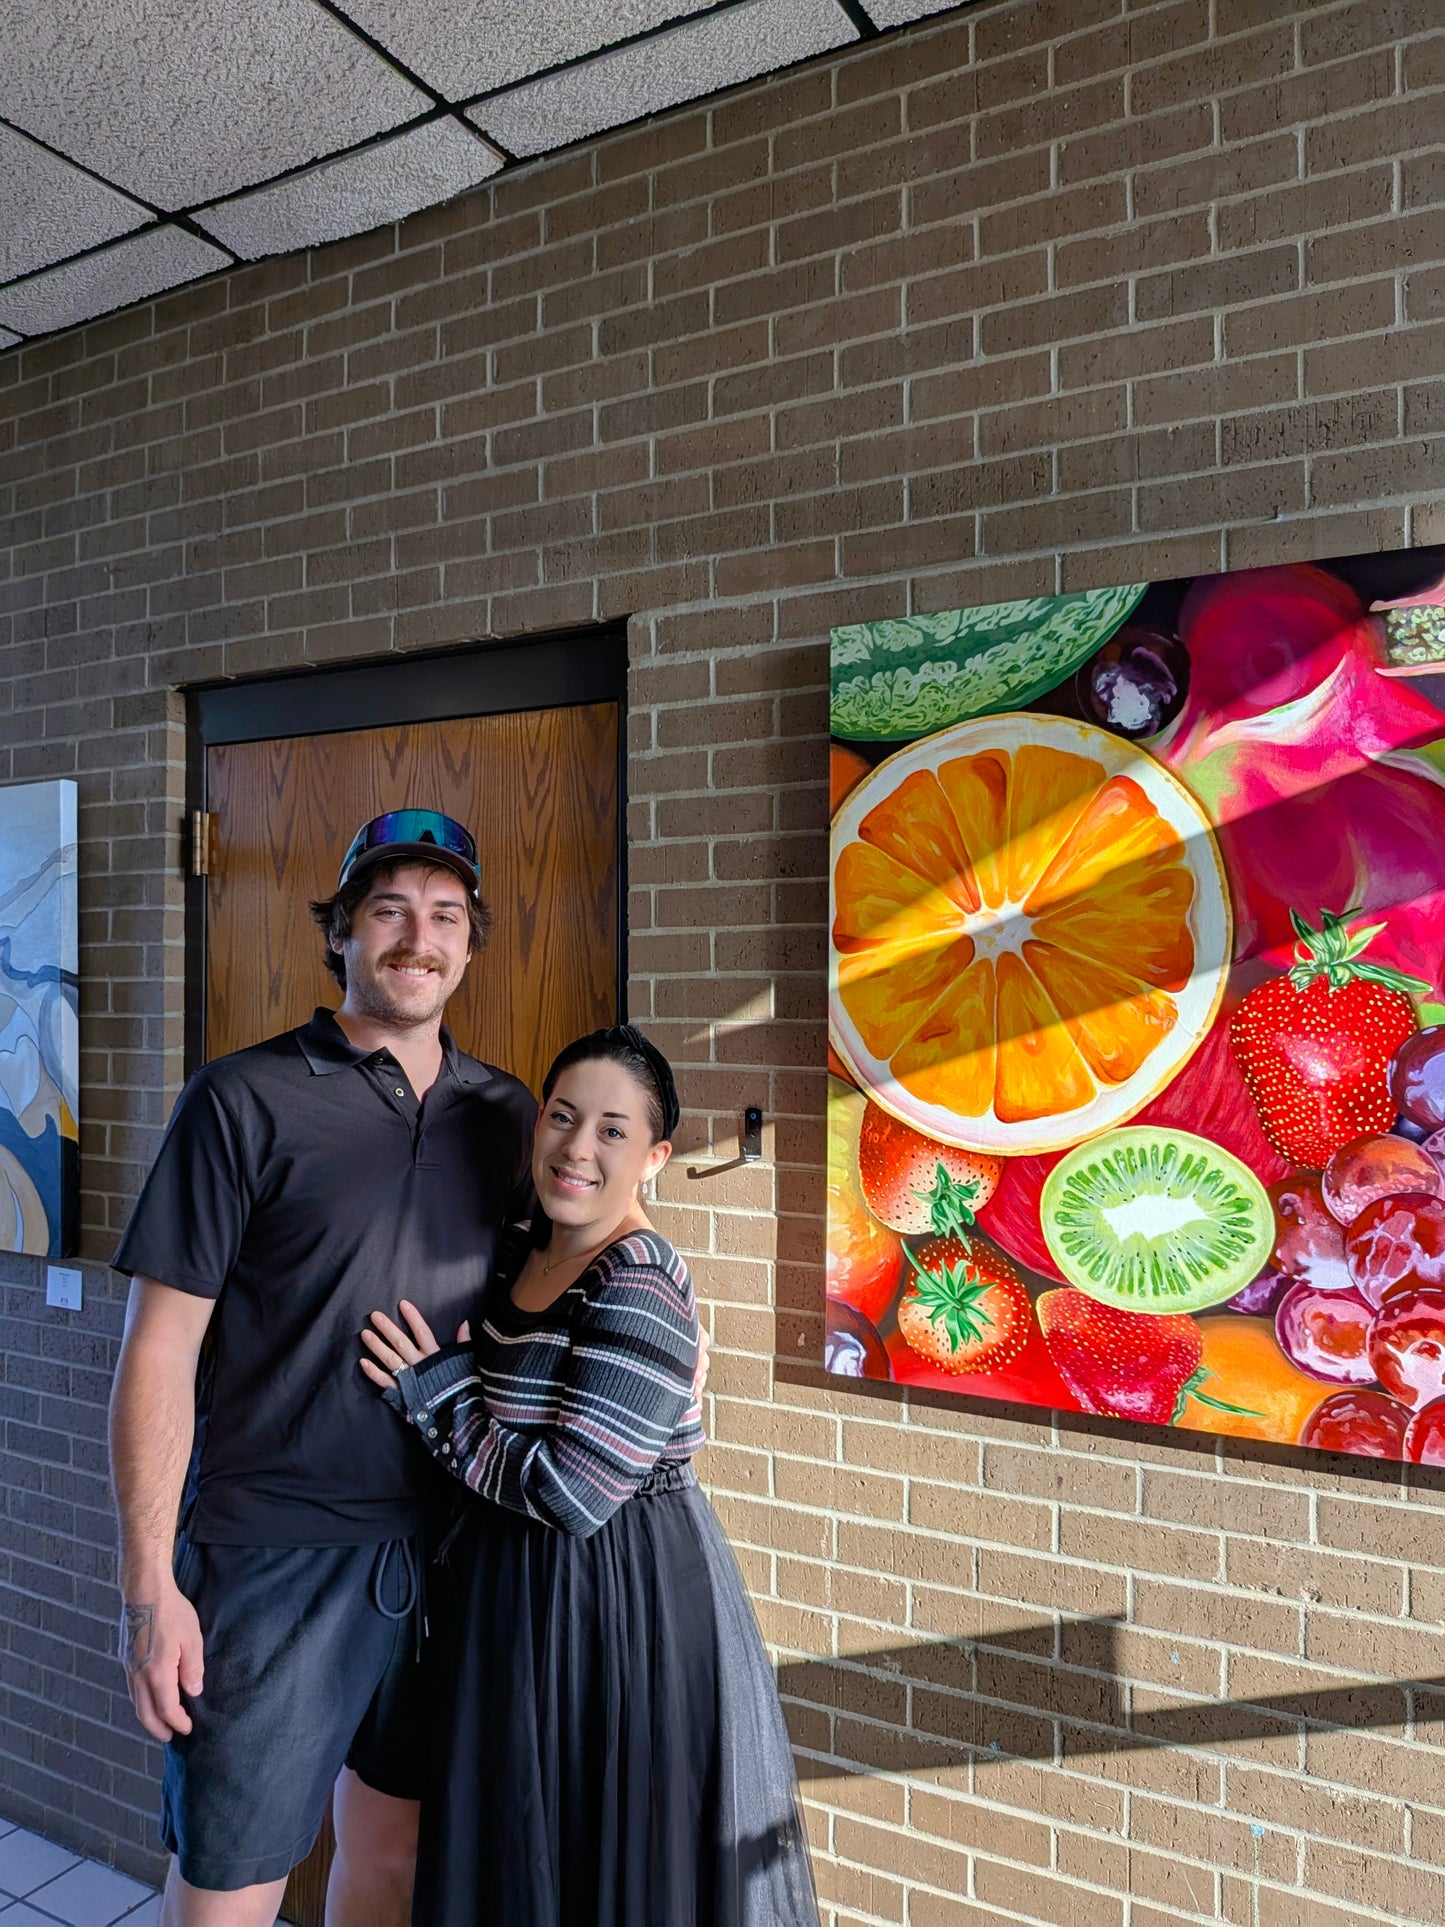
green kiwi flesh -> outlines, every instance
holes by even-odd
[[[1270,1257],[1274,1239],[1273,1210],[1261,1183],[1244,1164],[1216,1144],[1183,1131],[1127,1126],[1102,1133],[1069,1151],[1049,1175],[1041,1194],[1041,1228],[1054,1261],[1069,1283],[1102,1303],[1145,1314],[1190,1313],[1223,1303],[1259,1275]]]

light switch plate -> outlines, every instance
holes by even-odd
[[[47,1267],[46,1284],[46,1306],[75,1311],[82,1309],[82,1274],[80,1270],[51,1265]]]

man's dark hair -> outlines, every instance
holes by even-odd
[[[355,912],[376,883],[410,866],[444,871],[450,878],[458,875],[449,865],[430,862],[424,857],[408,854],[397,858],[382,860],[368,867],[361,876],[352,878],[332,898],[310,902],[310,912],[325,938],[324,964],[327,970],[344,990],[346,983],[344,958],[332,946],[332,939],[342,943],[351,935]],[[487,904],[462,885],[467,900],[471,952],[475,954],[484,948],[492,923],[492,916]]]

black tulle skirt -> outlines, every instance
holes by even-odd
[[[817,1927],[817,1906],[798,1809],[792,1756],[769,1663],[737,1565],[704,1494],[664,1471],[590,1538],[575,1539],[480,1500],[471,1503],[431,1587],[436,1747],[432,1788],[423,1808],[414,1927]]]

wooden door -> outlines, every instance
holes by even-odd
[[[323,939],[309,915],[309,901],[333,895],[339,862],[358,827],[387,808],[436,807],[466,823],[477,839],[484,896],[493,911],[492,935],[449,1006],[447,1022],[461,1047],[518,1075],[534,1089],[561,1044],[618,1016],[618,707],[599,704],[216,746],[206,750],[206,808],[217,817],[206,897],[206,1056],[215,1057],[304,1022],[318,1003],[335,1007],[341,996],[323,964]],[[320,1927],[334,1838],[328,1821],[315,1851],[291,1876],[281,1916],[304,1927]]]
[[[358,826],[388,808],[436,807],[466,823],[477,838],[483,893],[493,912],[492,935],[450,1004],[447,1022],[462,1047],[517,1074],[534,1087],[560,1045],[590,1027],[614,1020],[617,1002],[617,707],[599,704],[212,747],[207,750],[207,808],[218,818],[206,910],[207,950],[206,1054],[209,1059],[306,1021],[316,1005],[340,1001],[308,904],[333,894],[340,860]]]

